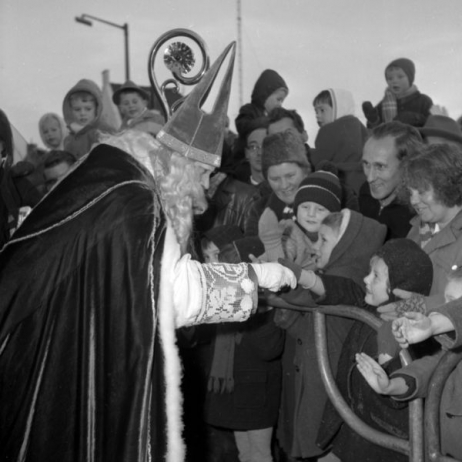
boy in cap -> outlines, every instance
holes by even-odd
[[[149,94],[133,82],[128,80],[117,90],[113,94],[113,101],[118,107],[123,120],[121,130],[124,130],[129,128],[146,132],[154,136],[156,136],[166,121],[159,112],[155,110],[148,110]]]
[[[369,100],[363,103],[363,111],[367,121],[368,128],[373,128],[380,124],[396,120],[413,126],[420,127],[424,125],[430,113],[430,109],[433,105],[431,98],[424,94],[421,94],[414,83],[415,75],[415,65],[410,59],[404,58],[400,58],[391,62],[385,69],[385,77],[388,85],[385,91],[384,99],[374,108]]]

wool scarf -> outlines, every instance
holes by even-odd
[[[382,118],[384,122],[389,122],[395,119],[398,112],[398,104],[397,100],[402,99],[411,95],[418,91],[417,86],[413,85],[408,89],[401,95],[397,98],[391,91],[387,86],[384,97],[382,101]]]

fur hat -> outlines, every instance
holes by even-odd
[[[296,163],[303,169],[307,169],[307,173],[309,171],[310,167],[307,157],[305,146],[299,134],[289,130],[277,133],[265,137],[263,141],[262,152],[262,172],[266,180],[269,167],[285,163]]]
[[[412,85],[414,81],[415,77],[415,67],[414,63],[410,59],[404,58],[400,58],[393,61],[389,64],[388,65],[385,70],[385,75],[386,77],[386,72],[389,68],[394,67],[401,68],[407,76],[409,80],[409,84]]]
[[[149,100],[150,97],[148,93],[143,89],[130,80],[127,80],[120,88],[115,91],[112,97],[113,102],[118,106],[120,103],[120,97],[123,92],[136,92],[140,94],[143,99],[148,100]]]
[[[430,115],[427,120],[424,126],[418,129],[423,137],[431,136],[438,137],[452,141],[462,143],[462,130],[459,124],[454,120],[449,117],[441,115]]]
[[[301,183],[295,197],[293,206],[294,212],[296,215],[299,204],[306,202],[313,202],[321,205],[331,212],[339,212],[341,209],[341,199],[342,189],[338,178],[334,173],[329,171],[320,170],[310,174],[306,179],[304,179]]]
[[[433,279],[433,266],[429,256],[418,244],[409,239],[401,238],[387,241],[375,255],[383,260],[388,268],[390,288],[390,297],[388,303],[395,301],[397,297],[391,292],[397,288],[420,294],[425,296],[429,295]]]

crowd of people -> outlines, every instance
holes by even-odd
[[[208,119],[196,116],[196,98],[188,97],[168,121],[148,106],[149,94],[129,80],[112,95],[123,120],[121,128],[106,125],[101,92],[94,82],[82,79],[64,96],[62,116],[47,112],[37,124],[47,151],[39,162],[12,163],[12,137],[7,116],[0,111],[1,174],[0,179],[0,409],[0,444],[11,458],[26,455],[32,460],[73,460],[70,454],[92,451],[103,460],[141,460],[139,455],[167,453],[167,461],[196,460],[253,462],[339,460],[343,462],[405,460],[406,456],[371,443],[351,430],[329,401],[318,369],[313,313],[302,308],[350,304],[382,318],[380,330],[344,317],[326,316],[328,357],[339,388],[352,410],[374,429],[402,438],[408,438],[408,401],[427,395],[430,379],[445,350],[460,351],[462,323],[462,127],[416,88],[414,62],[402,57],[385,66],[385,97],[377,104],[362,102],[366,126],[355,115],[354,96],[346,89],[322,89],[312,102],[319,130],[312,146],[298,111],[283,107],[290,87],[276,70],[264,70],[254,85],[250,103],[243,105],[235,121],[236,135],[230,130],[225,105]],[[450,375],[443,392],[440,412],[442,453],[462,460],[462,362]],[[165,368],[177,343],[183,364],[184,415],[171,423],[183,399],[170,390],[170,381],[151,379],[163,368],[179,382],[180,362]],[[226,52],[192,93],[207,94]],[[44,447],[60,424],[75,442]],[[91,410],[103,401],[108,424],[102,424]],[[82,414],[86,430],[76,429],[81,420],[68,422],[62,413]],[[408,348],[414,361],[403,367],[399,355],[401,348]],[[90,365],[82,380],[82,359]],[[179,448],[182,430],[187,452]],[[278,292],[271,296],[256,286]],[[131,436],[118,443],[120,432]],[[21,406],[12,396],[22,396]]]

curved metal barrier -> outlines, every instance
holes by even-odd
[[[427,450],[429,458],[432,462],[453,462],[458,460],[451,457],[445,456],[441,454],[440,428],[440,408],[442,393],[447,379],[451,373],[462,359],[462,353],[446,352],[440,361],[431,379],[429,387],[428,396],[426,401],[425,416],[425,438],[427,445]],[[462,436],[462,427],[461,429],[461,438]]]
[[[373,443],[392,450],[399,452],[408,456],[410,462],[421,462],[425,461],[424,452],[423,421],[423,399],[416,399],[409,402],[409,440],[402,439],[379,431],[364,423],[350,408],[339,391],[333,376],[328,356],[325,316],[329,315],[338,316],[361,321],[377,330],[383,322],[372,314],[362,309],[351,306],[323,306],[321,310],[317,308],[305,308],[289,304],[280,299],[270,299],[269,302],[272,306],[299,311],[313,312],[315,324],[315,341],[321,376],[329,398],[347,425],[364,438]],[[402,350],[400,355],[403,365],[407,365],[412,361],[407,350]],[[453,459],[437,459],[445,462]]]

